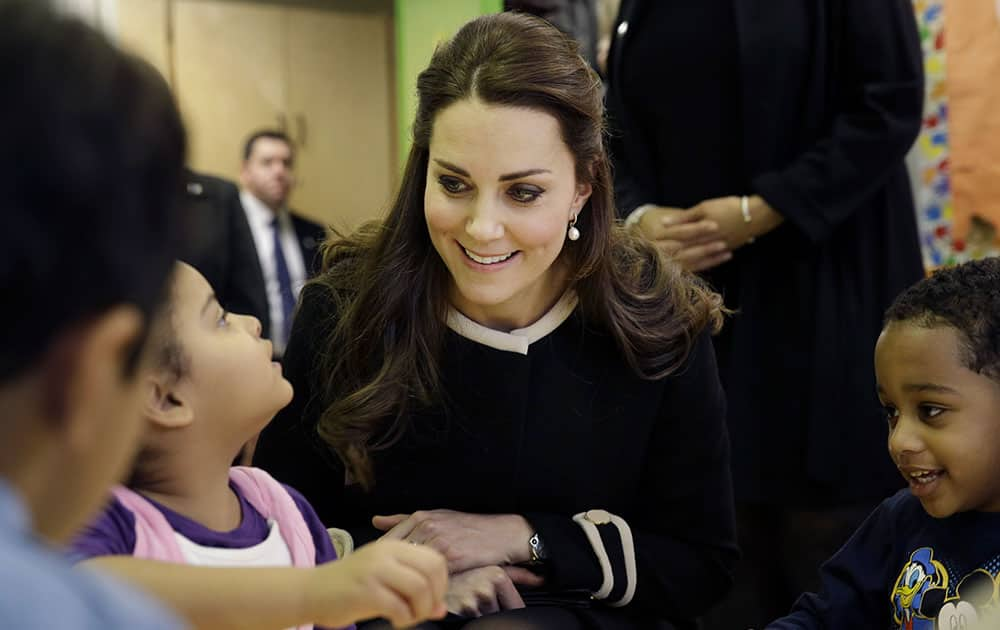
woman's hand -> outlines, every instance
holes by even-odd
[[[718,224],[699,210],[694,209],[688,210],[652,205],[647,207],[635,227],[637,232],[652,243],[664,254],[690,271],[699,271],[713,267],[730,259],[732,255],[724,240],[720,237]]]
[[[525,605],[513,582],[506,571],[498,566],[485,566],[456,574],[451,577],[445,599],[448,611],[463,617],[476,617],[504,610],[523,608]]]
[[[467,570],[494,565],[513,565],[530,561],[530,547],[528,541],[534,531],[521,515],[483,515],[444,510],[430,510],[389,516],[376,516],[371,520],[376,528],[386,532],[383,538],[395,538],[429,546],[445,555],[451,575]]]
[[[759,196],[748,197],[748,209],[751,220],[747,223],[741,210],[741,198],[737,196],[730,196],[703,201],[687,212],[696,212],[717,226],[716,236],[723,241],[729,250],[734,250],[771,231],[780,225],[784,219]]]
[[[713,268],[731,259],[734,251],[779,226],[785,220],[762,198],[756,195],[749,198],[750,222],[745,221],[741,208],[741,197],[731,196],[706,200],[687,210],[652,205],[646,210],[635,228],[663,252],[688,270],[696,272]]]

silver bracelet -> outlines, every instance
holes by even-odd
[[[744,223],[750,224],[753,218],[749,206],[749,197],[744,195],[740,199],[740,208]],[[755,237],[752,236],[748,238],[747,243],[751,244],[755,241]]]

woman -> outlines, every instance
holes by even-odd
[[[615,224],[609,165],[603,141],[601,85],[568,38],[536,17],[500,13],[472,21],[438,50],[418,80],[419,103],[413,143],[400,190],[386,221],[327,248],[324,273],[305,290],[284,364],[297,396],[262,435],[255,461],[285,482],[297,484],[327,524],[349,529],[356,544],[386,535],[436,547],[450,562],[449,608],[454,615],[440,627],[493,628],[685,628],[727,589],[735,551],[724,407],[709,335],[720,323],[719,297]]]
[[[720,373],[727,392],[740,539],[749,573],[736,581],[754,589],[745,596],[757,602],[716,627],[759,626],[787,611],[797,593],[812,589],[818,564],[836,550],[872,506],[900,486],[900,477],[884,454],[886,424],[873,387],[872,349],[881,328],[881,315],[897,293],[921,277],[922,269],[908,178],[903,160],[919,129],[923,96],[921,54],[910,0],[711,1],[691,3],[625,0],[621,7],[609,63],[609,107],[619,209],[648,238],[692,270],[701,271],[737,313],[716,341]]]

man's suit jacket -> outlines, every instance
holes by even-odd
[[[264,278],[249,224],[240,200],[238,187],[231,181],[211,176],[189,172],[187,182],[187,196],[190,207],[191,223],[188,236],[183,245],[180,258],[198,269],[214,288],[220,303],[230,312],[253,315],[259,319],[266,338],[271,336],[270,312]],[[325,237],[325,228],[292,212],[292,220],[305,263],[307,279],[313,277],[320,268],[319,247]]]

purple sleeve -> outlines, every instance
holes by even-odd
[[[75,536],[69,547],[69,556],[75,563],[95,557],[114,555],[132,555],[136,543],[134,515],[116,499],[112,497],[103,511]]]
[[[310,504],[298,491],[288,485],[282,484],[290,495],[300,511],[313,537],[316,550],[316,564],[318,565],[336,560],[337,555],[329,536],[327,530]],[[339,630],[356,630],[356,626],[352,624]],[[314,630],[329,630],[317,625]]]
[[[329,536],[326,528],[320,520],[314,510],[305,498],[297,490],[282,483],[299,509],[313,537],[316,550],[316,557],[315,561],[317,565],[332,561],[337,559],[337,555]]]

